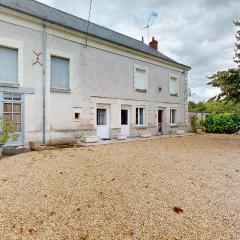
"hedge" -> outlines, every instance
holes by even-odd
[[[240,129],[240,115],[234,114],[225,113],[221,114],[209,114],[206,119],[205,125],[206,129],[207,132],[214,133],[235,133],[239,131]]]

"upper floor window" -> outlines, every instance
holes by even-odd
[[[0,46],[0,81],[1,83],[12,84],[17,84],[18,82],[18,50]]]
[[[178,78],[173,76],[170,76],[169,83],[169,94],[172,96],[178,96],[179,94],[179,85]]]
[[[51,88],[56,89],[70,90],[69,89],[69,59],[53,56],[51,56]]]
[[[136,125],[140,126],[145,125],[145,109],[143,108],[136,108]]]
[[[146,68],[136,65],[135,64],[134,71],[134,86],[135,90],[142,91],[147,91],[148,85],[148,70]]]

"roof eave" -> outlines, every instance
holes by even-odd
[[[123,44],[117,43],[118,42],[107,40],[109,39],[102,38],[96,35],[88,33],[90,34],[88,35],[105,41],[110,42],[123,47],[134,50],[135,51],[140,52],[147,55],[155,58],[161,61],[162,62],[175,66],[181,67],[185,70],[190,71],[191,69],[191,67],[174,61],[169,61],[156,56],[152,54],[147,53],[143,51],[137,50],[139,49],[132,48]],[[27,13],[21,10],[16,9],[0,4],[0,6],[17,12],[21,12],[21,13],[32,17],[37,18],[43,21],[60,26],[66,28],[70,29],[74,31],[79,32],[83,34],[86,34],[86,32],[82,31],[78,30],[80,29],[73,28],[57,22],[52,21],[48,19],[41,17],[43,16],[39,16],[29,13]]]

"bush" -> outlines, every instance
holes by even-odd
[[[222,114],[209,114],[206,119],[205,125],[206,127],[206,131],[212,133],[235,133],[240,130],[240,115],[234,114],[224,113]]]
[[[9,142],[7,141],[13,140],[11,141],[16,141],[18,138],[18,134],[15,134],[14,131],[14,124],[13,122],[5,123],[3,122],[1,116],[0,118],[0,145],[4,145],[5,144]]]
[[[197,118],[198,117],[194,116],[191,118],[191,126],[194,132],[196,132],[196,127],[195,129]]]
[[[195,132],[196,132],[197,129],[202,129],[203,132],[207,131],[206,130],[205,126],[205,122],[199,118],[195,116],[194,115],[191,119],[191,125],[194,133]]]

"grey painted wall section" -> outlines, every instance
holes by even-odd
[[[91,47],[86,48],[82,45],[76,42],[49,34],[47,28],[47,41],[46,72],[47,76],[46,89],[46,124],[47,140],[54,138],[79,138],[84,134],[89,135],[94,133],[96,129],[95,114],[97,104],[111,104],[111,124],[112,132],[118,131],[121,126],[120,121],[120,115],[121,105],[126,105],[131,106],[131,127],[132,137],[144,131],[152,131],[155,135],[157,127],[157,111],[160,107],[165,110],[164,114],[166,134],[167,133],[178,128],[169,126],[169,115],[170,108],[174,108],[178,109],[178,125],[182,128],[186,127],[187,122],[186,113],[186,107],[187,73],[180,69],[174,70],[149,63],[147,57],[145,62],[128,57],[98,49]],[[32,52],[42,52],[42,37],[41,26],[36,24],[36,30],[33,29],[2,21],[0,17],[0,45],[4,45],[2,39],[11,39],[19,41],[22,45],[22,56],[18,57],[22,59],[22,81],[19,88],[10,88],[0,87],[0,91],[19,90],[19,91],[28,90],[24,96],[24,126],[25,132],[24,137],[26,145],[29,141],[42,140],[42,67],[37,64],[33,66],[37,56]],[[57,56],[69,59],[69,84],[70,92],[59,92],[51,91],[50,79],[51,73],[51,55]],[[134,90],[134,65],[137,64],[148,69],[148,92],[139,92]],[[136,106],[145,106],[147,110],[147,125],[145,129],[137,129],[135,125],[134,110]],[[179,81],[179,97],[169,96],[169,76],[172,74],[178,77]],[[75,121],[73,115],[75,111],[79,111],[81,115],[80,121]]]

